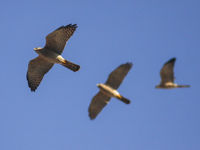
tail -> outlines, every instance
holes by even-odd
[[[177,87],[181,88],[190,87],[190,85],[178,85]]]
[[[65,60],[62,64],[65,68],[66,67],[71,70],[75,72],[79,70],[80,68],[80,66],[69,61]]]
[[[130,104],[131,101],[128,99],[122,96],[121,95],[118,99],[125,103],[126,104]]]

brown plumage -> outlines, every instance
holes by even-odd
[[[189,85],[178,85],[174,83],[174,78],[175,80],[174,73],[174,66],[176,59],[177,58],[171,58],[170,60],[165,63],[160,72],[161,81],[159,85],[156,86],[156,88],[160,88],[167,89],[175,88],[190,87]]]
[[[66,67],[75,72],[79,70],[80,66],[69,61],[63,58],[61,55],[63,51],[66,44],[66,43],[73,34],[77,27],[77,26],[75,23],[74,25],[70,24],[69,25],[60,27],[51,33],[46,36],[46,44],[44,48],[34,48],[34,49],[39,55],[38,57],[30,61],[28,67],[27,76],[28,84],[31,90],[31,91],[35,91],[39,85],[42,80],[44,75],[50,70],[55,63],[60,64]]]
[[[109,102],[112,96],[120,100],[126,104],[130,104],[130,100],[129,100],[121,95],[120,94],[116,89],[118,88],[128,73],[132,66],[132,63],[125,63],[127,64],[123,64],[118,67],[113,71],[110,74],[105,84],[97,84],[100,90],[93,98],[91,102],[88,110],[90,119],[95,119],[96,117]]]

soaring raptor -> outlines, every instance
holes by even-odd
[[[91,102],[88,110],[90,119],[95,119],[96,117],[101,111],[109,102],[112,96],[120,100],[126,104],[129,104],[130,102],[131,101],[121,95],[120,94],[116,89],[118,88],[125,77],[128,73],[132,66],[132,63],[127,63],[121,65],[113,71],[110,74],[104,85],[103,83],[97,84],[97,85],[100,90],[93,98]]]
[[[176,88],[191,87],[188,85],[178,85],[174,83],[174,78],[175,80],[174,73],[174,66],[176,59],[177,58],[173,58],[171,59],[165,63],[160,72],[161,81],[159,85],[156,86],[156,88],[160,88],[167,89]]]
[[[46,36],[46,44],[43,48],[37,47],[39,48],[34,48],[35,51],[39,56],[29,62],[28,68],[27,75],[28,84],[31,90],[31,91],[35,91],[39,85],[44,76],[52,67],[55,63],[63,65],[63,66],[68,68],[74,72],[79,70],[80,66],[73,63],[63,58],[61,55],[63,51],[66,44],[66,43],[73,34],[77,27],[77,25],[75,24],[68,24],[70,25],[60,27],[51,33]]]

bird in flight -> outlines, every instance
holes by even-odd
[[[125,77],[128,73],[132,66],[132,63],[125,63],[127,64],[123,64],[118,67],[113,71],[110,74],[104,85],[103,83],[97,84],[97,85],[100,90],[93,98],[91,102],[88,110],[90,119],[95,119],[96,117],[101,111],[109,102],[112,96],[120,100],[126,104],[130,104],[130,100],[129,100],[121,95],[117,90],[120,85]]]
[[[46,44],[43,48],[37,47],[39,48],[34,48],[35,51],[39,56],[34,59],[31,60],[28,65],[27,77],[29,88],[30,86],[31,91],[35,91],[39,85],[45,74],[52,68],[55,63],[60,64],[65,67],[75,72],[79,70],[80,66],[69,61],[63,58],[61,55],[63,51],[66,44],[66,43],[73,34],[77,27],[77,25],[75,24],[68,24],[70,25],[62,26],[60,27],[46,36]]]
[[[174,66],[176,59],[177,58],[171,58],[170,60],[165,63],[160,72],[161,81],[159,85],[156,86],[156,88],[168,89],[177,88],[190,87],[190,85],[179,85],[175,83],[174,82],[175,77],[174,76]]]

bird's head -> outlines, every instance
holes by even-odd
[[[102,83],[98,83],[96,86],[100,89],[104,89],[106,85]]]
[[[103,84],[99,83],[95,85],[98,87],[101,87],[102,85]]]
[[[43,49],[40,47],[38,47],[33,49],[36,51]]]

